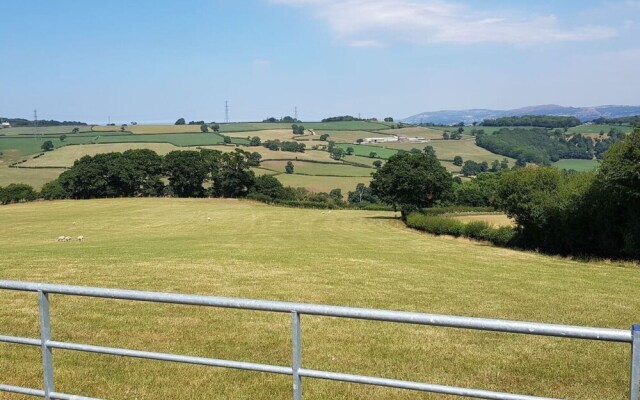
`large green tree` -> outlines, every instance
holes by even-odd
[[[403,153],[392,156],[382,168],[375,172],[370,186],[373,191],[382,201],[400,210],[403,220],[413,210],[434,205],[443,195],[451,190],[453,180],[450,174],[440,163],[436,158],[422,153]]]
[[[199,151],[172,151],[165,156],[163,162],[163,168],[165,173],[169,180],[169,185],[172,190],[174,195],[178,197],[197,197],[202,196],[204,192],[203,185],[208,173],[207,165]]]

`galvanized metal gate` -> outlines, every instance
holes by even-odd
[[[617,342],[629,344],[631,356],[630,400],[640,400],[640,325],[635,325],[629,330],[612,329],[537,323],[407,312],[245,299],[112,289],[0,280],[0,289],[33,292],[37,292],[39,303],[40,339],[0,335],[0,342],[41,347],[44,382],[43,390],[0,384],[0,392],[10,392],[50,399],[77,400],[96,400],[92,398],[56,392],[54,382],[53,349],[59,349],[210,366],[288,375],[292,377],[292,396],[294,400],[302,400],[302,378],[313,378],[404,389],[493,400],[558,400],[547,398],[407,381],[308,369],[302,367],[300,316],[305,315],[322,316],[480,330],[601,341]],[[49,306],[49,294],[54,294],[202,306],[272,312],[291,314],[292,361],[291,366],[281,366],[152,352],[56,341],[52,339]]]

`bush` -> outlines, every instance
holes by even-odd
[[[67,194],[58,180],[54,180],[45,184],[42,188],[40,192],[40,198],[47,200],[56,200],[68,198]]]
[[[490,230],[491,226],[487,222],[483,221],[472,221],[474,222],[467,223],[464,228],[463,231],[465,237],[475,238],[477,239],[481,238],[481,233],[484,231]]]
[[[515,243],[517,232],[514,228],[506,227],[493,228],[488,223],[481,221],[473,222],[465,224],[449,217],[429,215],[419,212],[413,212],[407,217],[406,224],[408,227],[437,235],[448,235],[458,237],[462,236],[468,238],[487,241],[497,246],[506,247],[513,246]]]

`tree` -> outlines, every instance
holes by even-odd
[[[76,127],[74,128],[73,129],[71,133],[73,134],[75,134],[79,133],[79,129],[80,128]]]
[[[175,125],[185,125],[186,123],[185,119],[183,118],[179,118],[175,123]]]
[[[356,141],[356,143],[360,144],[364,142],[364,139],[360,138],[359,137]]]
[[[504,171],[509,169],[509,162],[506,158],[502,158],[504,159],[500,162],[500,168],[503,172]]]
[[[287,192],[281,182],[276,178],[270,175],[263,175],[255,178],[255,185],[253,186],[252,193],[257,193],[261,195],[268,196],[272,200],[281,199],[285,199],[287,196]]]
[[[382,162],[381,160],[377,160],[373,162],[373,166],[377,169],[381,168],[383,163]]]
[[[288,174],[293,174],[294,172],[294,164],[290,161],[288,161],[285,167],[285,172]]]
[[[384,122],[394,122],[394,119],[391,117],[386,117],[385,119],[384,117]]]
[[[292,131],[294,135],[303,135],[305,130],[304,126],[295,124],[293,124],[292,127]]]
[[[333,188],[329,193],[329,197],[338,203],[342,202],[343,196],[340,188]]]
[[[349,155],[353,155],[354,151],[355,151],[353,147],[348,147],[346,150],[346,154]]]
[[[200,152],[194,151],[171,151],[164,157],[163,168],[169,180],[169,185],[175,195],[179,197],[201,197],[204,192],[203,185],[209,171],[205,162]]]
[[[330,157],[336,160],[340,160],[340,159],[344,158],[345,154],[346,154],[344,149],[337,147],[336,147],[332,149],[330,153]]]
[[[430,145],[427,145],[423,150],[424,153],[430,156],[435,157],[436,157],[436,153],[434,147]]]
[[[231,137],[227,136],[224,136],[223,139],[223,143],[226,144],[231,144]]]
[[[63,135],[60,135],[59,139],[62,143],[67,137],[67,135],[66,134],[62,134]]]
[[[448,140],[450,139],[450,135],[449,132],[444,132],[442,135],[442,137],[444,140]]]
[[[218,133],[220,130],[220,125],[218,124],[213,124],[212,127],[213,132]]]
[[[481,165],[476,162],[472,160],[467,160],[464,164],[462,168],[462,172],[465,177],[471,176],[475,176],[482,172],[482,168]]]
[[[260,162],[262,157],[260,153],[256,152],[252,152],[249,156],[249,165],[255,167],[260,165]]]
[[[53,180],[43,185],[40,192],[40,197],[46,200],[53,200],[64,199],[68,197],[62,186],[58,180]]]
[[[37,198],[37,194],[31,186],[24,184],[17,184],[13,183],[0,190],[0,204],[4,204],[17,203],[25,201],[32,201]]]
[[[251,138],[249,142],[249,146],[259,146],[261,145],[261,141],[260,137],[256,136],[255,136]]]
[[[327,141],[330,136],[329,134],[324,134],[320,135],[319,139],[321,140],[319,141]]]
[[[457,166],[462,166],[464,162],[462,157],[458,155],[456,156],[455,156],[453,160],[453,164]]]
[[[348,192],[348,199],[349,203],[353,204],[370,203],[376,203],[380,200],[373,193],[371,188],[362,183],[358,183],[354,191]]]
[[[206,124],[202,124],[200,127],[201,132],[205,133],[208,132],[208,126]]]
[[[403,152],[392,156],[382,168],[375,172],[370,186],[374,194],[380,197],[383,202],[400,209],[404,221],[409,213],[420,208],[431,206],[452,189],[452,176],[440,163],[436,158],[424,154],[408,153]]]
[[[48,151],[52,151],[54,148],[53,142],[49,140],[47,140],[41,145],[41,149],[46,152]]]
[[[376,152],[370,152],[369,157],[370,158],[377,158],[378,156]]]
[[[327,146],[327,150],[330,154],[333,149],[334,149],[335,145],[335,141],[329,141]]]

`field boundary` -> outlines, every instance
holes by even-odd
[[[94,399],[55,392],[54,377],[53,349],[63,349],[73,351],[200,365],[287,375],[292,376],[293,400],[302,400],[302,377],[311,378],[469,397],[498,400],[553,400],[557,399],[415,382],[302,368],[302,341],[301,316],[306,315],[409,324],[566,338],[631,344],[630,400],[640,400],[640,325],[633,325],[630,330],[538,323],[410,312],[262,300],[115,289],[0,280],[0,289],[37,293],[39,306],[40,339],[0,335],[0,342],[39,347],[42,354],[43,390],[0,384],[0,391],[16,393],[52,399]],[[57,341],[52,339],[51,328],[49,294],[187,305],[281,313],[291,314],[291,366],[284,366],[152,352]]]

